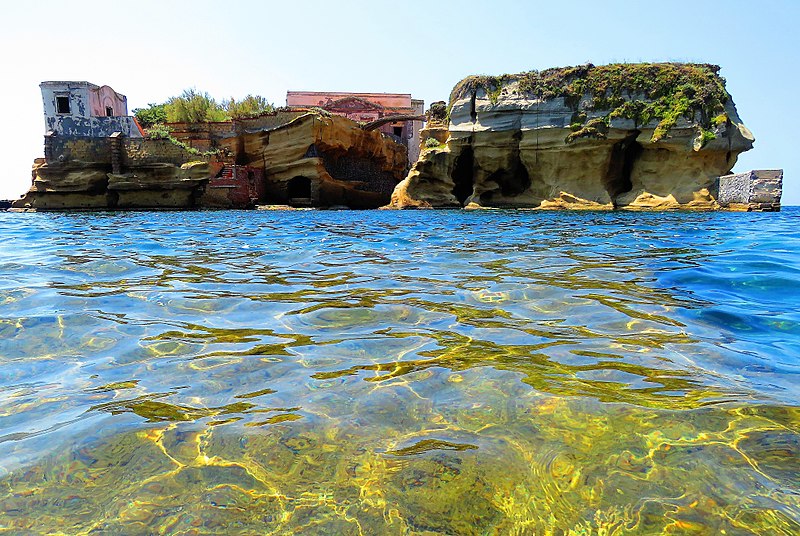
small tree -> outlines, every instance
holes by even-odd
[[[183,91],[180,96],[170,98],[165,105],[168,122],[196,123],[226,121],[230,119],[224,107],[218,103],[207,93],[192,88]]]
[[[147,108],[139,108],[132,110],[135,116],[140,125],[144,128],[148,128],[156,124],[167,122],[167,113],[165,104],[150,103]]]
[[[230,118],[236,119],[256,117],[265,113],[270,113],[274,111],[274,106],[263,97],[258,95],[248,95],[238,102],[233,98],[223,104]]]

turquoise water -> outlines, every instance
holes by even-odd
[[[695,534],[800,534],[800,209],[789,208],[780,213],[548,213],[521,211],[214,212],[0,214],[0,531],[16,534],[526,534],[549,535]]]

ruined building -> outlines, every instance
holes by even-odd
[[[57,135],[77,137],[106,137],[115,132],[119,132],[128,137],[142,137],[143,133],[133,116],[128,116],[127,98],[106,85],[100,86],[84,81],[47,81],[40,84],[43,101],[46,130],[49,135]]]
[[[127,116],[127,99],[109,87],[83,82],[45,82],[41,84],[46,126],[44,158],[35,159],[30,190],[13,208],[27,210],[165,208],[249,208],[263,203],[315,207],[344,206],[352,208],[376,208],[387,204],[394,188],[408,170],[408,147],[417,147],[399,141],[414,139],[413,119],[393,112],[409,112],[412,108],[382,108],[375,121],[366,124],[317,108],[283,109],[254,118],[215,123],[169,125],[173,135],[165,139],[147,138],[133,116]]]

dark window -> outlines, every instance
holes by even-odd
[[[56,110],[58,114],[69,114],[71,110],[70,109],[70,104],[68,96],[56,96]]]
[[[300,176],[296,176],[289,181],[287,187],[287,197],[290,199],[304,199],[311,198],[311,181],[308,177]]]
[[[114,116],[113,108],[109,106],[106,106],[106,110],[105,108],[107,118],[108,117],[110,117]]]
[[[399,127],[397,126],[393,127],[394,136],[402,137],[403,129],[403,127]]]

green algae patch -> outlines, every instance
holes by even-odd
[[[399,449],[387,451],[387,453],[396,456],[408,456],[420,454],[435,450],[444,450],[461,451],[478,449],[476,445],[449,442],[449,441],[430,439],[423,439],[411,446]]]
[[[627,63],[596,66],[590,64],[495,76],[470,76],[460,81],[450,94],[450,109],[456,100],[470,96],[480,89],[485,91],[490,101],[496,104],[502,92],[542,100],[563,98],[565,105],[575,109],[573,133],[568,137],[568,143],[580,137],[602,137],[598,124],[589,125],[585,119],[585,111],[605,112],[603,119],[606,124],[614,118],[630,119],[639,127],[658,120],[651,141],[656,142],[664,138],[681,118],[697,122],[704,132],[727,121],[725,106],[730,97],[725,87],[725,80],[719,74],[720,66],[710,64],[657,63]],[[583,112],[584,120],[578,119]]]

